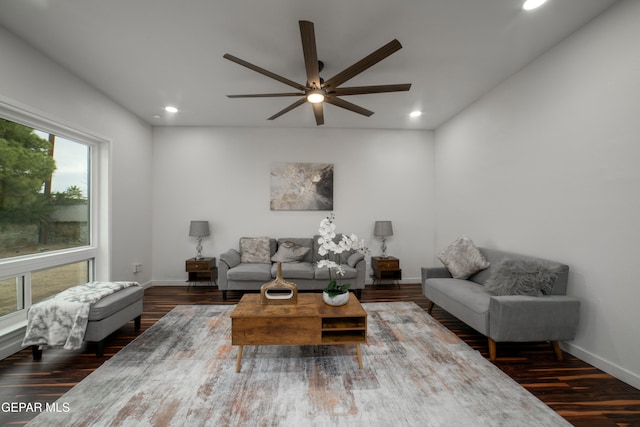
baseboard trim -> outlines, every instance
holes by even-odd
[[[24,327],[19,327],[4,335],[0,339],[0,360],[8,357],[22,350],[23,349],[22,342],[25,336],[26,326],[22,326]]]
[[[619,366],[588,351],[581,347],[569,342],[562,342],[561,346],[564,350],[587,363],[611,375],[635,388],[640,389],[640,375]]]

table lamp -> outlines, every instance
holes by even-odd
[[[202,243],[202,237],[210,235],[209,225],[208,221],[191,221],[190,226],[189,232],[189,236],[193,236],[197,237],[198,243],[196,247],[197,253],[195,259],[199,260],[203,258],[201,253],[202,249],[201,241]]]
[[[382,253],[381,258],[387,258],[386,251],[386,237],[393,235],[392,221],[376,221],[374,228],[374,236],[382,238],[382,242],[381,249]]]

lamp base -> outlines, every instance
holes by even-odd
[[[386,243],[386,237],[383,237],[382,239],[381,252],[382,253],[380,257],[381,258],[385,259],[389,257],[388,256],[386,253],[386,248],[387,250]]]
[[[197,253],[197,254],[195,257],[196,260],[200,260],[203,259],[202,252],[201,254],[202,249],[201,240],[202,242],[202,237],[198,237],[198,243],[196,247]]]

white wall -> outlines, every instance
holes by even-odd
[[[143,283],[151,280],[151,224],[149,220],[151,213],[151,127],[117,105],[103,95],[74,76],[0,27],[0,96],[6,102],[23,107],[48,119],[110,141],[105,153],[109,155],[111,168],[108,186],[111,197],[110,219],[111,223],[111,263],[108,280],[136,280]],[[135,276],[131,271],[132,262],[141,262],[144,270]]]
[[[638,122],[640,114],[640,57],[636,46],[640,36],[640,1],[623,1],[544,55],[436,131],[437,248],[442,248],[463,232],[480,245],[501,248],[563,261],[571,266],[569,293],[582,299],[581,321],[577,338],[567,346],[569,352],[640,388],[640,340],[638,336],[640,289],[637,278],[640,206],[640,145]]]
[[[387,240],[388,254],[399,257],[404,279],[414,283],[420,280],[420,267],[433,257],[434,221],[433,212],[434,184],[432,131],[370,131],[366,130],[239,128],[155,128],[153,156],[153,284],[185,283],[185,260],[195,255],[195,238],[188,237],[189,220],[209,220],[213,235],[203,240],[203,256],[217,256],[230,248],[237,248],[239,238],[245,236],[310,237],[317,233],[319,222],[330,212],[324,211],[270,211],[270,167],[275,162],[334,163],[334,209],[338,231],[357,234],[365,240],[373,255],[380,254],[380,241],[372,237],[375,220],[393,220],[394,236]]]

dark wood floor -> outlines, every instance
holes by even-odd
[[[497,366],[575,426],[640,426],[640,391],[566,353],[564,361],[557,361],[548,343],[517,344],[499,343]],[[145,290],[144,309],[141,332],[135,333],[132,321],[111,336],[106,342],[104,358],[97,359],[90,346],[77,351],[46,350],[41,361],[33,363],[30,350],[26,349],[0,361],[0,405],[6,402],[51,403],[79,382],[178,304],[223,304],[220,292],[209,288],[197,288],[188,290],[184,287],[156,287]],[[428,301],[421,293],[420,285],[403,285],[399,286],[385,285],[374,287],[368,286],[363,292],[361,302],[404,301],[413,301],[425,309]],[[433,311],[434,317],[488,359],[487,339],[437,307]],[[7,412],[4,405],[0,410],[0,425],[24,425],[36,414],[26,412],[16,413]],[[242,294],[229,292],[227,304],[235,304]]]

